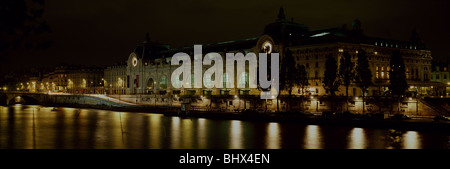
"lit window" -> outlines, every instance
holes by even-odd
[[[249,85],[249,79],[248,74],[247,72],[243,72],[241,75],[238,84],[243,86],[246,87]]]
[[[228,73],[224,73],[223,80],[223,87],[226,88],[231,85],[231,83]]]
[[[211,74],[207,73],[205,73],[205,77],[203,78],[205,86],[213,86],[212,79],[211,78]]]

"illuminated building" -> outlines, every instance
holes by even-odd
[[[311,30],[305,25],[286,20],[282,8],[276,21],[266,26],[262,35],[245,39],[207,44],[203,44],[203,53],[216,52],[220,54],[241,52],[245,54],[249,52],[259,53],[264,52],[268,53],[273,52],[280,53],[281,63],[285,50],[291,50],[298,65],[305,65],[310,84],[305,95],[326,95],[322,81],[323,81],[325,68],[325,56],[331,54],[338,62],[344,51],[349,52],[355,64],[357,60],[357,49],[363,49],[367,55],[374,85],[369,88],[367,95],[381,95],[388,90],[389,80],[389,63],[392,52],[398,50],[402,53],[405,64],[408,84],[422,90],[415,90],[421,94],[427,95],[430,87],[436,82],[430,82],[431,74],[431,52],[425,45],[418,40],[404,41],[372,37],[362,34],[361,24],[357,19],[353,22],[351,30],[345,27],[316,30]],[[109,86],[105,84],[105,88],[117,86],[117,80],[120,76],[124,83],[119,90],[127,94],[147,94],[170,95],[174,94],[187,95],[259,95],[260,90],[247,88],[243,89],[233,88],[209,89],[205,88],[201,89],[174,89],[171,84],[170,77],[173,71],[177,66],[170,66],[171,57],[178,52],[184,52],[192,56],[194,47],[188,47],[177,49],[171,49],[166,45],[151,42],[147,39],[144,43],[140,44],[128,57],[126,66],[120,67],[111,67],[105,70],[105,78],[110,80]],[[222,81],[229,84],[230,78],[234,78],[234,87],[240,79],[244,79],[243,83],[248,83],[248,74],[230,76],[224,73]],[[349,96],[362,96],[362,91],[353,83],[349,88]],[[346,95],[342,85],[337,95]],[[294,95],[302,94],[294,87]],[[203,72],[209,67],[203,66]],[[204,79],[204,83],[208,83],[209,79]],[[281,94],[288,94],[283,90]]]
[[[436,96],[449,96],[450,88],[450,77],[449,64],[447,63],[433,63],[431,69],[432,70],[431,75],[431,81],[440,83],[437,85],[435,85],[431,91]]]

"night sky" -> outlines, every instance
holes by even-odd
[[[295,22],[307,25],[313,30],[322,28],[339,27],[346,23],[349,29],[354,19],[360,19],[365,35],[409,41],[412,29],[416,28],[422,40],[431,49],[433,58],[444,62],[450,55],[450,23],[450,0],[432,0],[428,1],[408,0],[347,0],[338,2],[334,0],[288,0],[284,1],[238,0],[216,0],[212,1],[204,0],[187,1],[183,0],[148,1],[138,0],[46,0],[44,17],[53,31],[49,36],[54,42],[50,48],[46,50],[27,52],[23,51],[12,54],[2,64],[3,69],[25,69],[29,67],[53,67],[61,63],[107,66],[121,61],[125,61],[136,45],[144,40],[145,35],[148,31],[152,40],[171,45],[172,48],[252,37],[262,34],[265,24],[275,21],[280,7],[284,7],[287,19],[294,18]]]

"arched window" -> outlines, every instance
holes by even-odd
[[[152,90],[154,87],[154,81],[151,77],[147,82],[147,87],[146,85],[147,90]]]
[[[223,83],[223,87],[226,88],[229,86],[231,86],[231,83],[228,73],[224,73],[223,80],[222,79]]]
[[[209,73],[205,73],[205,78],[204,76],[203,81],[205,85],[205,87],[208,86],[214,86],[214,84],[213,84],[211,75]]]
[[[247,72],[243,72],[239,77],[238,86],[243,85],[245,89],[246,88],[249,86],[249,79],[248,74]]]
[[[162,76],[160,80],[160,89],[166,89],[167,87],[167,81],[166,76]]]

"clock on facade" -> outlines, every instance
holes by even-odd
[[[136,67],[137,66],[137,62],[138,62],[136,57],[133,57],[132,62],[133,67]]]
[[[265,53],[270,54],[272,51],[273,46],[271,42],[267,41],[263,43],[261,48],[262,48]]]

